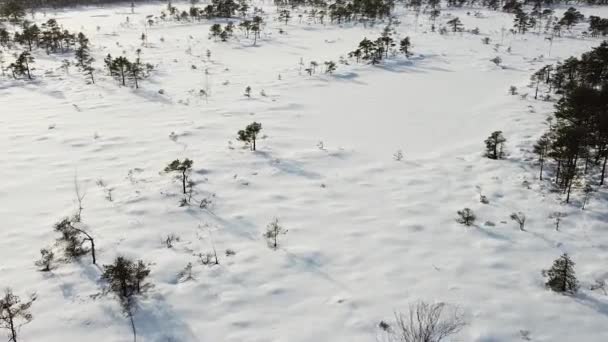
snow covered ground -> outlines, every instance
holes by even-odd
[[[379,65],[339,64],[335,75],[306,75],[299,62],[335,60],[353,50],[363,37],[376,38],[385,26],[300,24],[296,18],[286,25],[273,21],[275,8],[267,4],[268,24],[257,46],[240,35],[228,44],[207,39],[211,22],[159,24],[148,29],[148,47],[140,47],[145,15],[159,15],[163,4],[138,6],[134,15],[128,6],[76,9],[37,15],[38,22],[54,17],[67,29],[84,32],[90,38],[99,71],[96,85],[89,85],[74,67],[67,76],[59,67],[65,57],[37,52],[33,82],[0,79],[0,213],[3,223],[0,245],[0,286],[11,286],[20,297],[36,291],[33,322],[21,329],[22,341],[79,341],[92,336],[108,341],[131,341],[130,327],[114,297],[101,294],[100,272],[87,258],[59,266],[50,273],[37,272],[34,264],[40,248],[54,244],[53,224],[75,210],[74,177],[85,192],[83,219],[97,239],[99,264],[108,264],[119,254],[151,262],[151,288],[135,315],[140,341],[330,341],[334,342],[375,341],[379,336],[378,323],[418,300],[449,303],[463,308],[468,324],[452,341],[517,341],[526,329],[533,341],[608,341],[608,296],[587,288],[598,279],[607,279],[606,191],[596,193],[585,211],[580,211],[580,192],[569,206],[544,182],[539,182],[530,149],[552,111],[552,103],[533,99],[533,90],[527,87],[531,73],[546,64],[580,54],[599,44],[601,40],[579,37],[586,23],[554,41],[551,52],[543,34],[512,35],[500,30],[512,27],[512,15],[482,10],[482,18],[466,14],[467,10],[444,10],[441,22],[458,15],[468,30],[478,26],[481,33],[432,33],[427,17],[416,18],[400,9],[399,37],[411,36],[414,54],[410,61],[398,56]],[[142,48],[142,59],[157,68],[138,90],[120,87],[101,70],[105,54],[134,56],[136,48]],[[541,274],[563,251],[572,255],[582,287],[576,298],[546,291]],[[193,160],[197,199],[213,198],[211,210],[179,206],[180,183],[162,170],[171,160],[187,157]],[[507,140],[508,159],[497,161],[482,157],[483,141],[494,130],[502,130]],[[264,135],[255,153],[243,148],[235,133],[253,121],[262,122]],[[262,235],[267,224],[276,216],[288,231],[277,251],[269,249]],[[455,222],[457,209],[470,206],[478,215],[478,227],[467,228]],[[196,254],[210,252],[214,244],[220,253],[220,266],[201,266]],[[520,211],[527,215],[526,232],[520,231],[508,215]],[[177,274],[191,261],[195,280],[180,283]],[[171,250],[161,244],[161,239],[173,233],[181,238]],[[567,213],[558,232],[549,216],[555,211]],[[607,8],[581,8],[582,13],[608,16]],[[511,85],[530,95],[525,99],[507,94]],[[198,94],[201,88],[211,91],[208,100]],[[242,96],[246,86],[252,87],[252,98]],[[490,204],[479,203],[479,192],[487,196]],[[502,69],[489,60],[501,56]],[[493,41],[488,46],[480,41],[487,35]],[[112,189],[112,202],[105,198],[108,187]],[[392,156],[402,149],[402,162]],[[226,248],[237,254],[225,257]]]

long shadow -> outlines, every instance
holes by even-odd
[[[165,342],[169,341],[178,342],[197,342],[199,340],[186,322],[181,319],[178,313],[176,313],[162,295],[156,294],[148,300],[138,303],[138,307],[134,315],[134,320],[138,338],[143,337],[141,340],[148,342]]]
[[[498,233],[494,231],[487,229],[485,229],[477,225],[473,225],[474,228],[476,228],[476,231],[488,237],[498,240],[506,241],[511,242],[512,240],[506,236]]]
[[[596,311],[597,312],[606,316],[608,316],[608,301],[602,301],[595,298],[584,293],[578,293],[574,299],[575,301]]]
[[[255,151],[256,155],[260,156],[268,160],[269,164],[280,171],[290,174],[304,177],[310,179],[319,179],[323,177],[315,172],[308,171],[303,168],[302,163],[296,161],[276,158],[273,158],[269,152],[265,151]]]

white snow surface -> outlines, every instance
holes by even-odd
[[[468,325],[449,341],[518,341],[525,330],[533,341],[608,341],[608,296],[588,288],[597,279],[607,279],[608,242],[605,189],[595,193],[585,211],[580,210],[582,195],[579,190],[569,206],[550,186],[550,180],[540,181],[531,146],[543,130],[554,103],[533,99],[533,89],[528,87],[530,74],[546,64],[584,53],[602,41],[579,36],[586,23],[554,40],[551,52],[543,34],[505,35],[501,47],[501,29],[513,26],[511,14],[475,9],[443,10],[439,23],[458,15],[468,30],[478,26],[482,33],[432,33],[426,15],[419,18],[399,7],[397,37],[411,36],[414,55],[408,60],[398,55],[379,65],[339,64],[335,75],[322,74],[323,62],[345,56],[364,37],[376,39],[385,25],[299,23],[297,16],[287,25],[273,21],[277,9],[265,4],[267,25],[257,46],[240,34],[227,44],[207,38],[212,20],[193,23],[165,22],[148,29],[149,47],[140,46],[146,14],[160,15],[163,4],[139,5],[131,15],[129,5],[52,11],[35,16],[38,23],[54,17],[66,29],[83,32],[90,38],[98,71],[96,85],[89,85],[74,67],[67,76],[60,68],[61,61],[73,55],[47,55],[37,50],[33,82],[0,79],[0,216],[3,222],[0,243],[0,287],[10,286],[22,298],[35,291],[39,297],[32,307],[33,321],[20,329],[20,341],[73,342],[94,338],[106,341],[132,341],[130,326],[113,295],[102,295],[101,269],[91,265],[88,255],[43,274],[33,265],[42,247],[51,246],[60,254],[52,224],[75,211],[74,178],[86,194],[82,219],[96,239],[100,266],[121,254],[151,263],[150,290],[140,301],[135,317],[140,341],[356,342],[382,339],[377,324],[416,301],[445,302],[463,309]],[[142,47],[142,59],[155,65],[155,72],[138,90],[119,86],[101,69],[105,54],[132,56]],[[541,272],[565,251],[574,259],[582,290],[575,296],[564,296],[546,290]],[[194,160],[195,198],[214,198],[211,210],[180,206],[180,182],[162,169],[176,157]],[[482,157],[483,141],[493,130],[502,130],[507,140],[508,158],[498,161]],[[236,140],[236,132],[255,120],[263,124],[263,137],[253,153]],[[276,251],[268,248],[262,233],[275,216],[288,231]],[[470,206],[478,215],[478,226],[468,228],[455,222],[457,209]],[[196,254],[210,252],[214,244],[220,255],[220,266],[201,266]],[[300,70],[299,60],[320,62],[319,72],[311,76]],[[527,215],[526,231],[520,231],[508,215],[520,211]],[[180,282],[177,274],[191,261],[195,280]],[[549,215],[557,210],[568,214],[557,232]],[[181,238],[172,249],[163,246],[160,240],[173,232]],[[606,8],[585,7],[582,13],[608,16]],[[206,86],[204,69],[208,69],[208,101],[198,95]],[[107,200],[99,179],[112,189],[113,201]],[[527,98],[507,94],[512,84]],[[479,203],[479,190],[490,199],[489,205]],[[502,69],[489,61],[496,56],[503,58]],[[242,96],[247,85],[252,87],[252,98]],[[392,158],[397,150],[403,150],[403,161]],[[493,41],[488,46],[480,41],[487,35]],[[465,14],[480,11],[482,18]],[[225,257],[226,248],[237,254]]]

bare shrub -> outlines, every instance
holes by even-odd
[[[180,237],[177,235],[173,233],[170,234],[165,237],[166,238],[161,239],[161,243],[167,247],[168,248],[173,248],[175,242],[179,242],[180,241]]]
[[[395,324],[394,328],[389,330],[389,340],[395,342],[439,342],[443,340],[447,337],[460,331],[466,324],[461,310],[455,307],[450,307],[444,303],[429,304],[425,302],[421,301],[411,305],[407,315],[397,312],[395,314]]]
[[[512,213],[510,216],[510,217],[513,221],[517,222],[521,231],[525,231],[525,227],[526,217],[522,212],[517,212],[519,213]]]

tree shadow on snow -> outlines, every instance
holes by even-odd
[[[161,294],[154,294],[150,299],[139,303],[137,310],[134,315],[134,319],[136,327],[138,339],[148,342],[195,342],[199,341],[187,323],[180,318],[179,314],[174,311]]]
[[[316,180],[321,178],[321,175],[315,172],[308,171],[303,168],[302,163],[296,161],[276,158],[273,158],[269,152],[265,151],[255,151],[256,155],[263,157],[268,160],[269,164],[280,171],[285,173],[303,177]]]
[[[578,293],[574,298],[576,302],[592,309],[601,314],[608,316],[608,301],[599,300],[595,298],[584,293]]]

